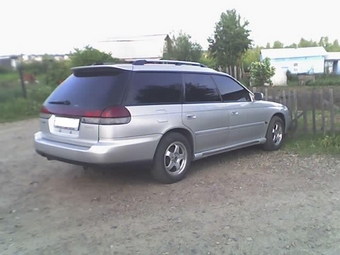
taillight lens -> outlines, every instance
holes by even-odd
[[[49,119],[51,117],[52,113],[44,106],[42,106],[40,113],[40,118],[47,119]]]
[[[96,110],[90,111],[81,109],[73,108],[64,108],[64,106],[55,105],[50,107],[42,106],[40,114],[40,118],[48,119],[54,114],[62,116],[79,117],[82,123],[92,124],[107,125],[115,125],[126,124],[131,121],[131,115],[129,111],[126,107],[122,106],[115,106],[109,107],[103,110]]]
[[[122,106],[112,106],[114,107],[109,107],[105,109],[102,111],[89,111],[85,113],[85,117],[82,118],[82,123],[94,124],[107,125],[115,125],[126,124],[130,122],[131,120],[131,115],[129,111],[126,107]]]

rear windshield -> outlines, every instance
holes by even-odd
[[[57,102],[69,102],[69,106],[84,109],[103,109],[108,106],[120,104],[126,83],[127,83],[129,72],[117,69],[109,68],[91,68],[93,69],[77,70],[62,83],[56,89],[46,100],[45,104],[54,104]]]

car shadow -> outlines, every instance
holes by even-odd
[[[141,165],[139,166],[118,167],[102,168],[91,167],[85,170],[78,166],[76,166],[78,174],[78,178],[86,178],[92,180],[93,182],[117,184],[146,185],[163,185],[165,184],[160,184],[152,179],[150,172],[150,167]],[[249,147],[241,149],[212,156],[192,162],[188,177],[194,177],[196,173],[208,170],[210,170],[206,168],[213,168],[221,164],[229,163],[240,160],[244,158],[255,157],[264,153],[258,146]]]

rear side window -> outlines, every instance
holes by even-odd
[[[229,101],[251,101],[250,97],[249,92],[234,80],[231,78],[226,76],[220,75],[214,75],[212,76],[215,82],[216,83],[222,97],[222,100],[226,102]]]
[[[46,102],[51,104],[66,101],[70,102],[70,107],[74,107],[82,109],[103,109],[108,106],[120,104],[123,95],[124,89],[127,83],[129,72],[117,69],[109,68],[91,68],[93,69],[75,70],[63,83],[59,85],[53,93],[47,98]]]
[[[135,105],[170,104],[176,104],[181,102],[182,86],[180,73],[162,72],[135,72],[132,77],[130,83],[126,100],[126,105]]]
[[[209,74],[195,74],[185,73],[184,75],[185,89],[185,102],[190,103],[214,102],[221,102],[221,99],[218,91],[217,88]]]

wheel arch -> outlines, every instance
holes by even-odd
[[[189,143],[191,147],[192,157],[194,154],[195,142],[194,137],[192,133],[192,132],[187,129],[180,127],[176,128],[173,128],[168,130],[163,134],[161,139],[160,139],[156,148],[158,147],[163,137],[170,133],[178,133],[182,135],[187,138]]]

